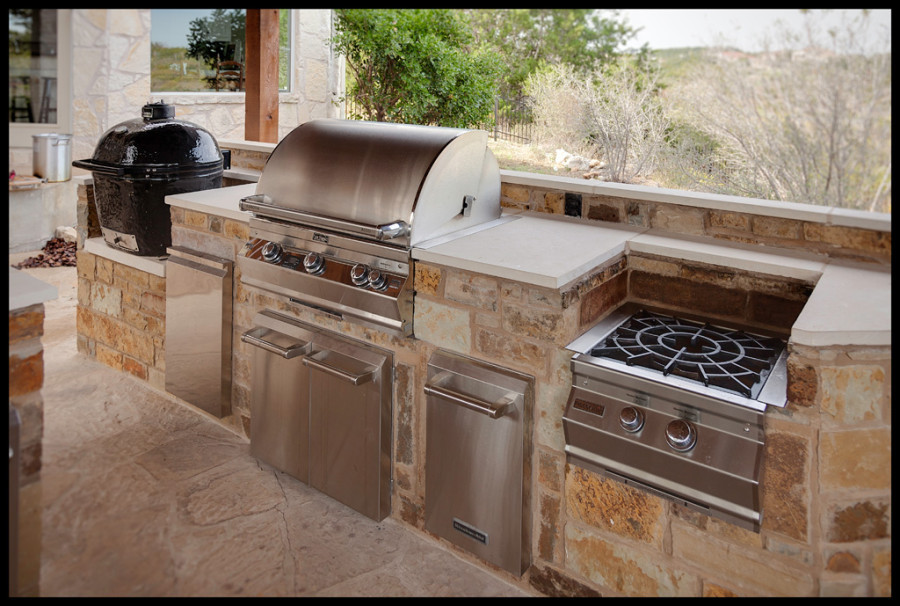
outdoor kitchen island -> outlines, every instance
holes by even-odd
[[[439,348],[505,367],[534,377],[534,406],[526,411],[528,494],[530,505],[530,569],[519,579],[488,564],[484,566],[546,595],[748,595],[890,595],[890,267],[677,234],[670,231],[506,209],[504,221],[443,243],[433,242],[413,249],[415,304],[414,337],[408,338],[333,318],[241,282],[240,270],[233,273],[231,412],[221,420],[249,438],[253,412],[250,408],[251,352],[240,338],[260,311],[271,310],[394,352],[391,516],[424,533],[426,462],[426,363]],[[566,463],[562,418],[572,381],[566,345],[625,301],[638,302],[785,334],[789,339],[787,406],[766,411],[765,471],[761,485],[763,517],[759,534],[728,524]],[[160,287],[159,281],[128,267],[128,258],[91,239],[79,253],[79,348],[165,389],[165,340],[158,293],[139,293],[140,285]],[[170,196],[173,244],[234,261],[248,239],[247,214],[238,209],[238,200],[255,190],[251,185]],[[104,341],[103,331],[126,326],[114,315],[142,317],[144,329],[158,332],[142,337],[135,323],[126,325],[136,350],[149,347],[150,365]],[[114,290],[137,305],[136,311],[116,311]]]

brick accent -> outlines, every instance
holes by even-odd
[[[772,431],[768,431],[766,443],[764,479],[762,494],[764,515],[762,524],[764,528],[800,541],[807,541],[809,527],[809,500],[811,496],[809,486],[810,442],[802,436]]]
[[[566,494],[570,519],[579,521],[612,534],[618,535],[631,541],[650,544],[658,548],[662,548],[667,519],[668,502],[644,491],[635,489],[621,483],[601,477],[590,471],[574,466],[567,466],[566,483]]]

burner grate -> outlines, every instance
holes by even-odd
[[[591,349],[591,356],[609,358],[620,362],[661,372],[665,376],[672,375],[755,399],[785,345],[781,340],[749,334],[745,332],[689,321],[675,317],[657,314],[642,310],[629,318],[605,338],[604,342]]]

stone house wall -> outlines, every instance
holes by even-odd
[[[151,9],[72,9],[72,49],[60,49],[72,70],[72,159],[90,158],[102,134],[118,123],[139,118],[141,107],[148,102],[161,100],[176,106],[176,118],[193,122],[208,130],[217,138],[244,139],[244,93],[202,93],[180,94],[151,93]],[[344,89],[343,59],[333,54],[327,41],[332,35],[332,11],[328,9],[305,9],[293,11],[292,91],[279,94],[279,140],[299,124],[314,118],[342,116],[342,105],[337,101]],[[9,147],[9,164],[19,175],[32,174],[32,151],[30,147]],[[83,169],[73,168],[73,175],[87,174]]]

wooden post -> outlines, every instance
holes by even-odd
[[[245,72],[246,76],[245,109],[245,140],[278,143],[278,66],[279,44],[279,9],[246,9],[246,59]]]

